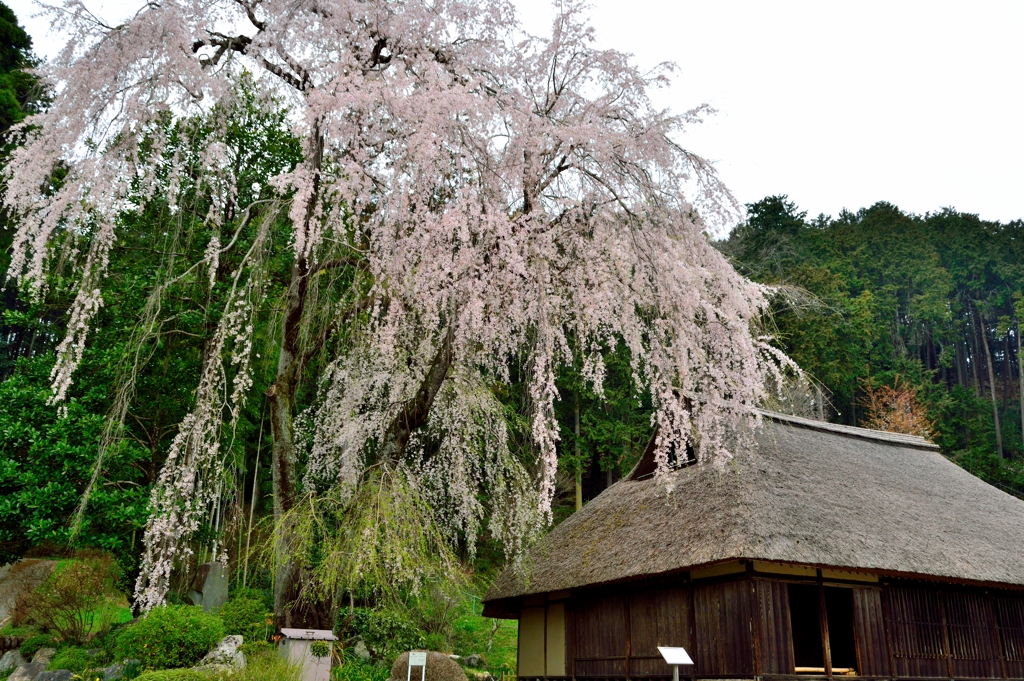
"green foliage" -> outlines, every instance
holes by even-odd
[[[32,65],[31,51],[32,45],[31,38],[19,24],[13,11],[5,4],[0,1],[0,133],[4,132],[12,125],[24,117],[31,99],[32,91],[36,84],[36,78],[20,70]]]
[[[425,648],[425,634],[416,625],[407,612],[393,608],[376,610],[365,608],[357,608],[349,631],[360,635],[371,652],[377,659],[392,659],[403,651]]]
[[[116,645],[116,659],[139,659],[146,668],[162,669],[195,665],[224,635],[224,625],[218,617],[204,613],[199,606],[165,606],[154,609],[133,625],[118,633]]]
[[[48,634],[40,634],[27,638],[20,647],[19,651],[24,658],[30,660],[39,649],[46,647],[54,647],[59,644],[55,638]]]
[[[835,220],[823,217],[810,221],[783,195],[748,205],[748,219],[720,245],[742,272],[758,281],[780,287],[773,311],[777,342],[830,394],[834,419],[857,426],[862,421],[861,385],[892,386],[899,374],[911,384],[936,426],[935,439],[945,454],[984,479],[1022,496],[1024,489],[1016,463],[998,457],[995,415],[999,418],[1004,453],[1024,455],[1024,435],[1021,431],[1016,342],[1022,311],[1016,304],[1024,289],[1024,222],[994,223],[948,209],[923,216],[909,215],[884,202],[853,213],[845,211]]]
[[[290,662],[272,648],[267,651],[247,659],[247,663],[245,668],[226,677],[234,681],[301,681],[301,666]]]
[[[106,659],[101,655],[94,656],[81,647],[71,646],[59,649],[48,667],[49,670],[67,669],[78,675],[84,676],[86,671],[102,666]]]
[[[50,631],[55,631],[64,642],[83,643],[97,626],[101,629],[108,628],[113,623],[106,619],[117,611],[108,607],[117,596],[115,587],[118,572],[116,564],[108,554],[93,552],[71,560],[61,561],[50,575],[30,596],[26,604],[29,610],[28,619]]]
[[[328,657],[331,653],[331,647],[327,642],[320,640],[315,640],[310,645],[309,651],[312,656],[318,659]]]
[[[208,681],[208,677],[200,672],[189,669],[166,669],[146,672],[137,677],[137,681]]]
[[[221,607],[218,614],[224,624],[226,635],[232,635],[237,634],[243,636],[244,642],[266,641],[273,632],[272,615],[261,596],[248,592],[244,592],[235,595]]]
[[[390,676],[390,669],[382,662],[363,661],[347,650],[342,657],[342,663],[332,669],[331,675],[334,681],[387,681]]]
[[[44,356],[21,361],[18,373],[0,383],[0,448],[0,563],[19,557],[28,547],[50,542],[66,545],[70,540],[68,521],[75,511],[95,465],[96,445],[103,427],[104,404],[109,402],[107,396],[98,394],[109,387],[101,370],[91,374],[93,382],[83,388],[92,393],[69,402],[66,416],[58,415],[56,408],[47,404],[47,379],[52,357]],[[81,543],[109,550],[115,554],[122,565],[132,566],[135,562],[133,537],[145,524],[148,493],[145,477],[138,467],[148,465],[149,454],[133,443],[125,442],[107,459],[104,473],[118,484],[101,486],[93,495],[80,539]]]
[[[239,650],[246,656],[247,660],[259,655],[270,654],[274,652],[275,648],[274,644],[269,641],[258,640],[256,641],[244,641]]]

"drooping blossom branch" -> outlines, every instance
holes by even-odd
[[[60,14],[77,36],[50,68],[59,89],[51,109],[29,121],[44,132],[16,155],[8,170],[9,201],[19,220],[11,274],[41,293],[55,235],[91,224],[112,225],[148,176],[139,161],[142,141],[159,145],[158,121],[194,115],[216,117],[246,74],[274,106],[287,106],[304,149],[302,162],[273,179],[275,189],[290,200],[292,265],[277,378],[269,394],[275,402],[275,482],[294,474],[291,413],[307,323],[358,308],[337,344],[319,340],[307,347],[331,348],[316,404],[304,415],[310,479],[357,487],[367,465],[421,472],[423,489],[449,533],[476,533],[485,514],[473,497],[484,486],[507,506],[496,533],[510,538],[535,525],[523,503],[531,487],[533,517],[549,515],[556,467],[555,375],[582,348],[585,374],[599,393],[604,375],[601,357],[620,341],[628,347],[636,386],[652,393],[660,472],[670,467],[670,450],[691,445],[702,459],[728,459],[739,419],[753,418],[767,379],[788,363],[757,331],[766,307],[765,290],[739,276],[709,242],[704,225],[735,207],[709,164],[680,146],[683,132],[709,112],[705,106],[677,116],[654,108],[648,96],[671,69],[642,72],[618,51],[596,49],[582,2],[562,2],[550,36],[538,39],[520,31],[510,4],[501,0],[213,0],[171,0],[150,4],[122,26],[102,27],[74,0]],[[171,564],[216,473],[226,359],[240,365],[231,401],[246,396],[248,336],[228,309],[211,348],[193,412],[184,422],[155,493],[139,595],[146,607],[161,602]],[[539,472],[528,486],[526,467],[508,453],[500,412],[487,393],[525,364]],[[363,286],[345,306],[314,305],[317,267],[336,258],[357,264]],[[78,335],[61,354],[59,377],[71,376],[96,303],[83,277],[83,301],[72,310]],[[221,151],[212,145],[206,163],[210,188],[220,187]],[[68,166],[68,180],[44,195],[51,167]],[[209,220],[233,200],[228,189],[221,189]],[[204,261],[213,273],[219,248],[211,244]]]

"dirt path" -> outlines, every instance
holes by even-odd
[[[2,626],[10,616],[18,597],[23,593],[29,592],[37,587],[52,571],[57,562],[52,560],[24,559],[18,562],[0,567],[0,626]]]

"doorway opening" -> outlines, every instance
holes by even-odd
[[[797,673],[825,674],[819,598],[820,594],[820,587],[816,585],[808,585],[788,584],[788,590],[795,669]]]

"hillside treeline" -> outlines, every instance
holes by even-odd
[[[835,220],[824,216],[811,220],[784,196],[773,196],[748,206],[747,221],[735,229],[721,245],[741,271],[755,280],[778,287],[773,322],[779,343],[822,389],[833,421],[860,426],[867,391],[898,383],[910,387],[934,424],[934,439],[950,457],[973,472],[1020,495],[1023,490],[1018,459],[1022,456],[1021,353],[1020,321],[1024,313],[1024,222],[1001,224],[948,208],[919,217],[882,202],[856,212],[843,211]]]

